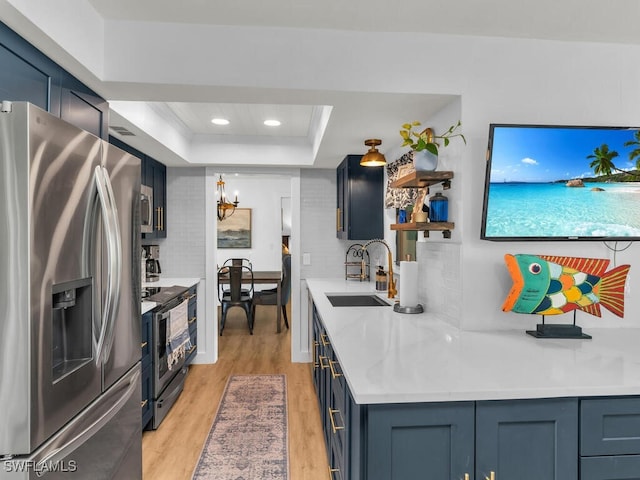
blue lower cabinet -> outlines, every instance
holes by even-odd
[[[472,476],[474,452],[474,402],[462,402],[446,404],[413,404],[369,405],[367,425],[367,480],[408,480],[421,478],[438,479],[463,479],[465,474]]]
[[[580,461],[580,480],[640,480],[640,455],[621,455],[619,456],[608,456],[582,457]]]
[[[580,480],[640,480],[640,397],[606,397],[595,399],[585,399],[581,401],[580,414]]]
[[[586,456],[640,454],[640,397],[620,397],[616,398],[586,399],[581,402],[580,437],[580,455]]]
[[[523,400],[476,402],[476,431],[475,435],[476,479],[491,478],[491,471],[499,479],[538,480],[577,480],[578,437],[577,433],[578,417],[578,399],[562,399]]]

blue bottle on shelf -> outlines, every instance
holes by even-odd
[[[448,222],[448,199],[440,191],[430,198],[429,219],[433,222]]]

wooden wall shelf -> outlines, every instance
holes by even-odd
[[[404,231],[423,231],[427,238],[430,231],[438,231],[442,232],[444,238],[451,238],[451,231],[456,225],[452,222],[420,222],[418,223],[411,223],[391,224],[390,226],[391,230]]]
[[[397,179],[391,183],[391,188],[421,188],[440,183],[446,183],[454,177],[453,171],[415,171],[398,179]]]

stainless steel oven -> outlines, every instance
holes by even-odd
[[[169,368],[167,340],[168,330],[168,324],[170,320],[171,311],[183,303],[188,301],[184,296],[184,291],[162,305],[160,309],[154,312],[153,319],[153,368],[154,412],[152,426],[154,430],[159,426],[179,396],[182,391],[189,367],[185,365],[185,356],[181,357]],[[171,287],[163,293],[172,294],[171,290],[177,287]]]
[[[141,213],[141,233],[153,233],[153,189],[150,187],[145,185],[141,185],[141,195],[140,199],[141,205],[140,211]]]

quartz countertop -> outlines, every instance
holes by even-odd
[[[640,328],[589,328],[592,340],[562,339],[537,339],[525,333],[524,329],[484,331],[463,331],[427,313],[417,314],[395,313],[391,307],[332,307],[325,293],[375,292],[374,283],[349,281],[342,279],[308,279],[306,282],[355,401],[360,404],[539,398],[583,396],[640,395]]]
[[[183,286],[187,288],[190,288],[200,282],[200,278],[195,278],[161,277],[158,281],[152,282],[142,282],[142,288],[152,288],[176,286]],[[154,309],[158,303],[142,300],[141,307],[141,314],[143,314]]]

